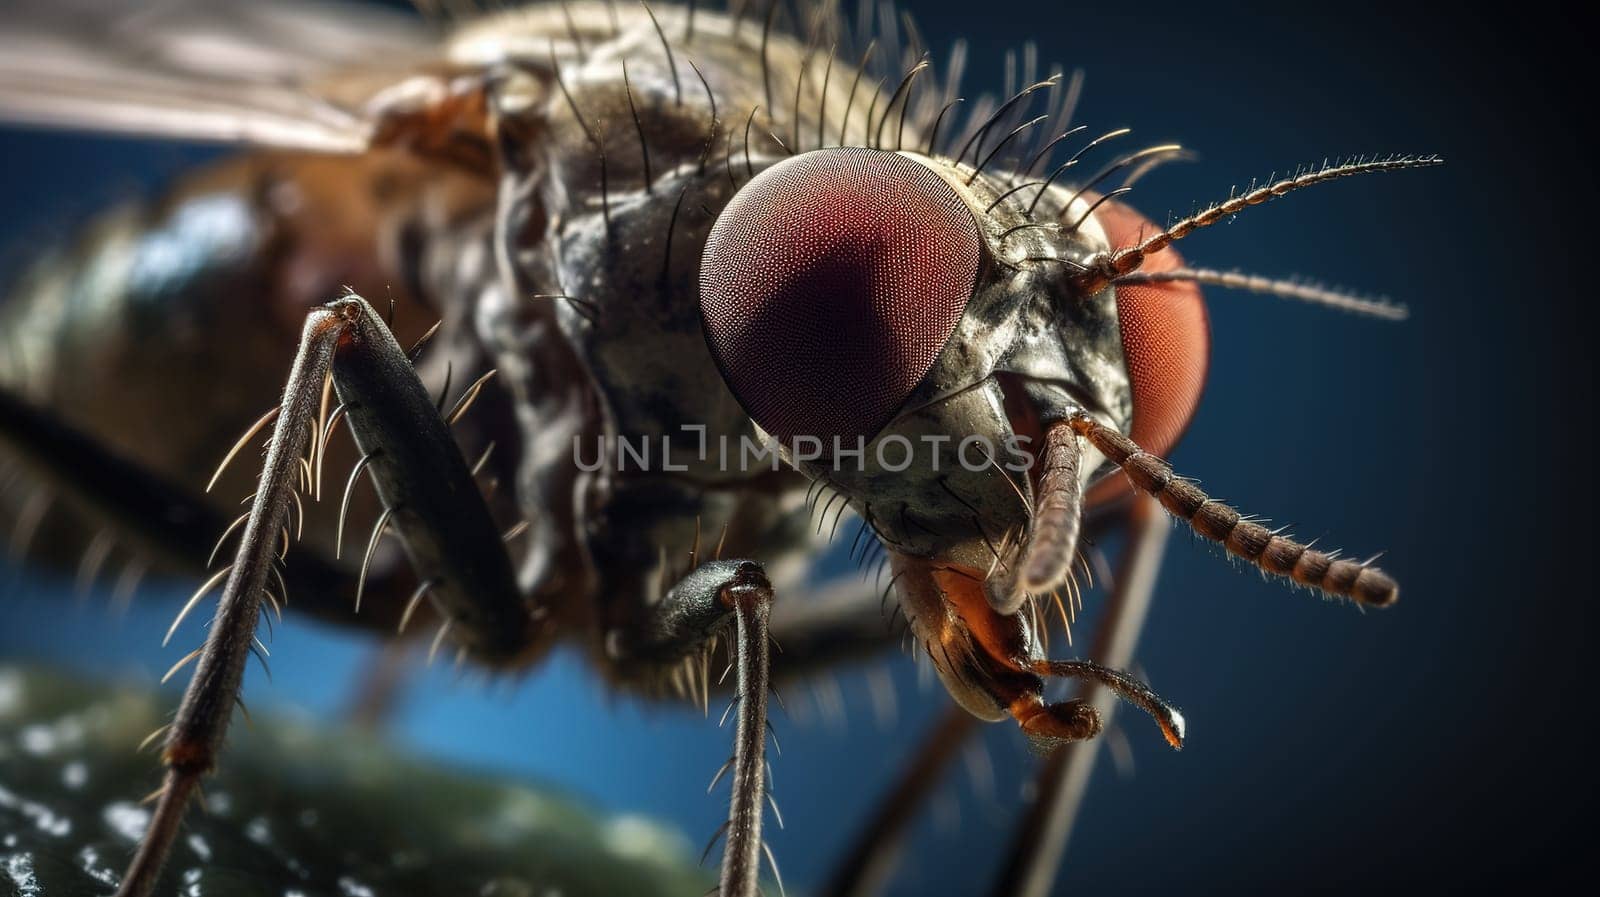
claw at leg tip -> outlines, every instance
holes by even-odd
[[[1175,750],[1179,750],[1183,748],[1186,736],[1186,721],[1183,715],[1174,708],[1168,708],[1169,719],[1160,720],[1160,727],[1164,736],[1171,747]]]

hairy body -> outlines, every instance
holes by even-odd
[[[1389,307],[1323,291],[1184,268],[1171,243],[1249,206],[1337,177],[1433,164],[1434,158],[1365,159],[1296,172],[1158,229],[1117,200],[1175,145],[1138,149],[1085,176],[1074,165],[1127,131],[1091,138],[1070,126],[1076,89],[1025,64],[1016,91],[953,117],[961,55],[942,84],[889,20],[877,39],[820,6],[784,28],[777,5],[756,16],[585,2],[483,14],[430,41],[371,28],[355,45],[382,58],[363,66],[338,39],[284,50],[306,66],[299,83],[153,82],[176,97],[121,89],[93,66],[46,83],[46,102],[0,65],[0,111],[24,120],[150,130],[270,145],[192,176],[153,209],[108,218],[72,253],[41,264],[0,314],[0,432],[43,486],[9,509],[27,537],[55,494],[77,515],[54,525],[106,532],[206,580],[179,619],[219,584],[223,593],[206,646],[184,659],[197,669],[164,746],[168,781],[123,892],[147,894],[198,780],[216,763],[260,613],[294,592],[316,614],[374,628],[432,631],[433,645],[502,670],[534,664],[558,639],[578,642],[615,683],[708,700],[714,657],[736,672],[737,720],[722,888],[729,897],[753,894],[761,861],[769,626],[793,670],[887,643],[876,587],[844,581],[786,601],[848,508],[860,517],[861,558],[881,549],[909,629],[961,709],[982,720],[1012,719],[1042,748],[1094,737],[1115,694],[1150,713],[1173,748],[1183,743],[1183,716],[1134,678],[1093,662],[1046,658],[1049,601],[1072,596],[1080,530],[1123,528],[1131,549],[1096,645],[1101,658],[1125,664],[1151,588],[1156,503],[1261,570],[1369,605],[1391,604],[1399,587],[1382,572],[1267,531],[1178,477],[1159,459],[1188,425],[1203,383],[1209,339],[1199,283],[1240,286],[1382,315]],[[1046,768],[1056,790],[1035,809],[1007,878],[1047,887],[1074,774]],[[874,460],[851,468],[788,443],[768,467],[729,463],[727,451],[767,437],[855,436]],[[864,890],[895,839],[893,824],[869,836],[836,881],[840,894]],[[970,463],[971,438],[990,446],[1037,441],[1043,464]],[[256,469],[237,456],[264,433],[271,437],[249,511],[226,524]],[[326,465],[351,465],[339,509],[315,513]],[[894,467],[881,451],[892,440],[933,445],[929,465]],[[1044,683],[1060,676],[1092,683],[1081,699],[1048,702]],[[235,560],[214,573],[209,535],[220,531]],[[266,414],[288,357],[299,345],[279,406]],[[346,520],[376,519],[365,537],[348,538]],[[302,19],[266,20],[304,39]],[[219,102],[244,85],[242,107]],[[355,445],[332,438],[344,420]],[[436,397],[418,377],[443,378]]]

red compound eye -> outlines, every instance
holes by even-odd
[[[1170,281],[1166,283],[1125,285],[1116,288],[1124,352],[1133,391],[1133,416],[1131,438],[1150,453],[1164,456],[1179,440],[1198,406],[1208,368],[1210,339],[1205,306],[1197,284]],[[1113,248],[1136,245],[1141,238],[1159,230],[1131,208],[1112,201],[1104,204],[1097,213]],[[1183,266],[1182,257],[1171,248],[1147,257],[1142,270],[1156,272],[1172,270]]]
[[[700,306],[709,347],[733,393],[760,427],[786,442],[802,435],[820,438],[827,450],[836,436],[853,446],[855,437],[871,438],[890,420],[931,367],[962,316],[974,288],[983,245],[974,216],[952,187],[931,169],[897,153],[856,147],[814,151],[784,161],[755,176],[727,205],[708,236],[700,271]]]

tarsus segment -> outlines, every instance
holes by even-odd
[[[770,666],[769,623],[774,591],[762,566],[751,560],[717,560],[704,562],[680,579],[637,625],[608,634],[610,658],[616,665],[670,670],[710,649],[719,636],[733,628],[732,664],[736,674],[737,693],[730,711],[736,715],[735,753],[725,768],[731,770],[731,796],[728,820],[718,833],[726,835],[718,891],[719,897],[755,897],[759,892],[760,862],[766,850],[762,837],[764,812],[768,802],[765,753]]]
[[[764,846],[761,833],[766,801],[766,779],[764,753],[767,734],[767,697],[769,685],[769,647],[768,624],[773,594],[764,574],[758,570],[746,571],[722,591],[723,598],[732,605],[736,625],[735,657],[738,697],[737,724],[727,837],[719,882],[719,893],[725,897],[754,897],[758,892],[760,860]]]
[[[154,815],[119,889],[117,897],[145,897],[152,891],[180,825],[185,808],[201,777],[211,770],[227,730],[255,634],[266,583],[277,550],[279,532],[287,514],[309,432],[308,425],[317,412],[321,387],[346,318],[339,309],[331,307],[313,311],[306,321],[299,352],[292,366],[271,441],[259,487],[200,659],[166,739],[163,755],[167,770]]]

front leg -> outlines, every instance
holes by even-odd
[[[1036,777],[1037,797],[1025,812],[1013,836],[999,877],[991,893],[999,897],[1045,897],[1057,879],[1068,841],[1086,790],[1100,743],[1098,738],[1059,746],[1044,761]],[[1153,499],[1135,499],[1126,524],[1128,542],[1089,655],[1120,669],[1131,662],[1148,613],[1170,529]],[[1100,718],[1109,718],[1115,707],[1114,689],[1089,677],[1079,698]]]
[[[670,668],[709,651],[715,640],[733,626],[733,665],[736,671],[736,729],[734,753],[729,763],[732,791],[718,891],[720,897],[756,897],[762,853],[772,860],[761,834],[765,804],[767,800],[764,750],[767,730],[767,698],[769,687],[769,622],[774,590],[761,564],[747,560],[712,560],[699,565],[673,587],[635,631],[614,630],[608,638],[608,655],[620,668],[640,664]]]

